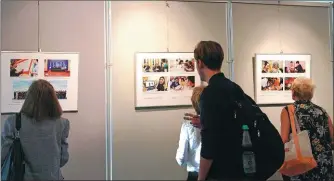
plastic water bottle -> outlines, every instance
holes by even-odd
[[[243,164],[244,174],[247,176],[253,176],[256,172],[256,166],[255,155],[253,151],[252,150],[252,144],[249,132],[249,128],[247,125],[243,125],[242,127],[243,133],[242,145],[243,149],[242,160],[243,158]]]

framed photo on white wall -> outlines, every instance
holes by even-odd
[[[1,98],[2,96],[1,105],[1,113],[14,113],[19,112],[27,95],[27,91],[34,80],[43,79],[49,81],[54,88],[58,99],[61,106],[64,111],[78,111],[77,101],[78,103],[78,73],[79,55],[78,53],[42,52],[1,52]]]
[[[259,104],[282,104],[293,103],[291,92],[291,86],[295,78],[300,77],[305,77],[310,78],[311,72],[310,66],[311,60],[311,55],[301,54],[256,54],[255,59],[255,101]]]
[[[171,53],[136,53],[136,89],[135,106],[136,108],[151,107],[180,106],[186,106],[191,105],[191,99],[192,91],[195,86],[202,85],[198,74],[196,70],[196,66],[193,53]]]

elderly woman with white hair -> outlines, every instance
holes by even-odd
[[[284,180],[314,181],[317,180],[334,180],[333,171],[333,156],[332,152],[333,146],[333,127],[332,122],[330,117],[325,110],[321,107],[313,103],[311,100],[313,97],[315,87],[310,79],[301,77],[295,79],[291,87],[292,94],[292,98],[295,102],[293,103],[295,110],[294,112],[296,119],[301,131],[306,130],[309,132],[310,141],[311,141],[312,152],[318,166],[315,168],[301,175],[290,177],[283,176]],[[282,109],[281,116],[281,136],[284,143],[288,142],[290,139],[290,135],[292,131],[290,126],[290,122],[288,108],[286,107]]]
[[[282,71],[279,67],[279,63],[276,61],[277,62],[273,62],[272,67],[270,73],[282,73]]]

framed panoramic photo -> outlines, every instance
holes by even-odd
[[[310,78],[311,73],[310,70],[311,55],[293,54],[256,54],[255,59],[255,99],[258,104],[284,104],[293,102],[291,92],[291,86],[295,78],[300,77],[305,77]]]
[[[191,97],[193,88],[201,84],[200,79],[196,70],[196,66],[193,53],[136,53],[136,89],[135,106],[136,108],[145,107],[149,107],[182,106],[191,105]]]

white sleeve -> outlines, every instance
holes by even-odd
[[[183,167],[186,167],[186,163],[188,155],[188,134],[187,127],[185,123],[183,123],[181,129],[180,134],[179,143],[176,155],[176,160],[179,165]]]

